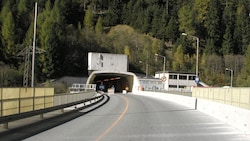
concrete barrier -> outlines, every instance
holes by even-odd
[[[54,88],[26,88],[20,87],[22,88],[0,88],[0,116],[4,116],[21,113],[30,111],[35,110],[51,107],[53,106],[54,92]]]
[[[166,100],[174,102],[188,107],[191,108],[195,109],[196,107],[196,98],[192,97],[178,95],[167,93],[154,92],[144,91],[140,91],[136,94],[146,96],[154,98],[159,98],[163,100]]]
[[[236,128],[244,132],[244,133],[249,135],[250,133],[250,110],[245,109],[229,105],[211,101],[203,99],[197,99],[197,110],[198,110],[209,115],[214,117],[226,123],[231,125]]]
[[[192,97],[195,97],[209,100],[221,103],[238,107],[243,108],[250,110],[250,88],[246,87],[229,88],[225,88],[203,87],[196,87],[192,89]]]
[[[194,97],[190,97],[178,95],[167,93],[150,92],[144,91],[142,91],[137,93],[137,95],[141,95],[160,99],[174,102],[181,105],[196,109],[202,112],[218,119],[242,131],[246,135],[250,135],[250,110],[245,109],[229,105],[211,101],[199,98]],[[209,96],[208,94],[207,97]]]

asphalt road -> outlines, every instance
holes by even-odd
[[[26,141],[81,141],[246,141],[250,139],[234,128],[222,122],[196,110],[181,106],[171,102],[145,97],[144,96],[115,94],[116,95],[110,95],[110,99],[108,103],[97,109],[65,123],[26,139]],[[79,112],[84,112],[85,110]]]

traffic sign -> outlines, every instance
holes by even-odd
[[[162,82],[165,82],[166,80],[166,76],[162,76],[161,78]]]
[[[200,81],[198,76],[195,77],[195,82],[198,83],[200,82],[198,81]]]

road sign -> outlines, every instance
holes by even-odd
[[[200,79],[199,81],[199,77],[196,76],[195,78],[195,82],[198,83],[199,83]]]
[[[161,78],[162,82],[165,82],[166,80],[166,76],[162,76]]]

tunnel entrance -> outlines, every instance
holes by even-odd
[[[122,73],[94,73],[89,77],[88,82],[88,84],[96,84],[97,91],[100,90],[104,90],[102,91],[107,92],[109,88],[115,87],[115,92],[118,93],[122,92],[123,90],[127,89],[128,92],[131,92],[134,84],[133,81],[134,81],[134,77],[135,76]]]

